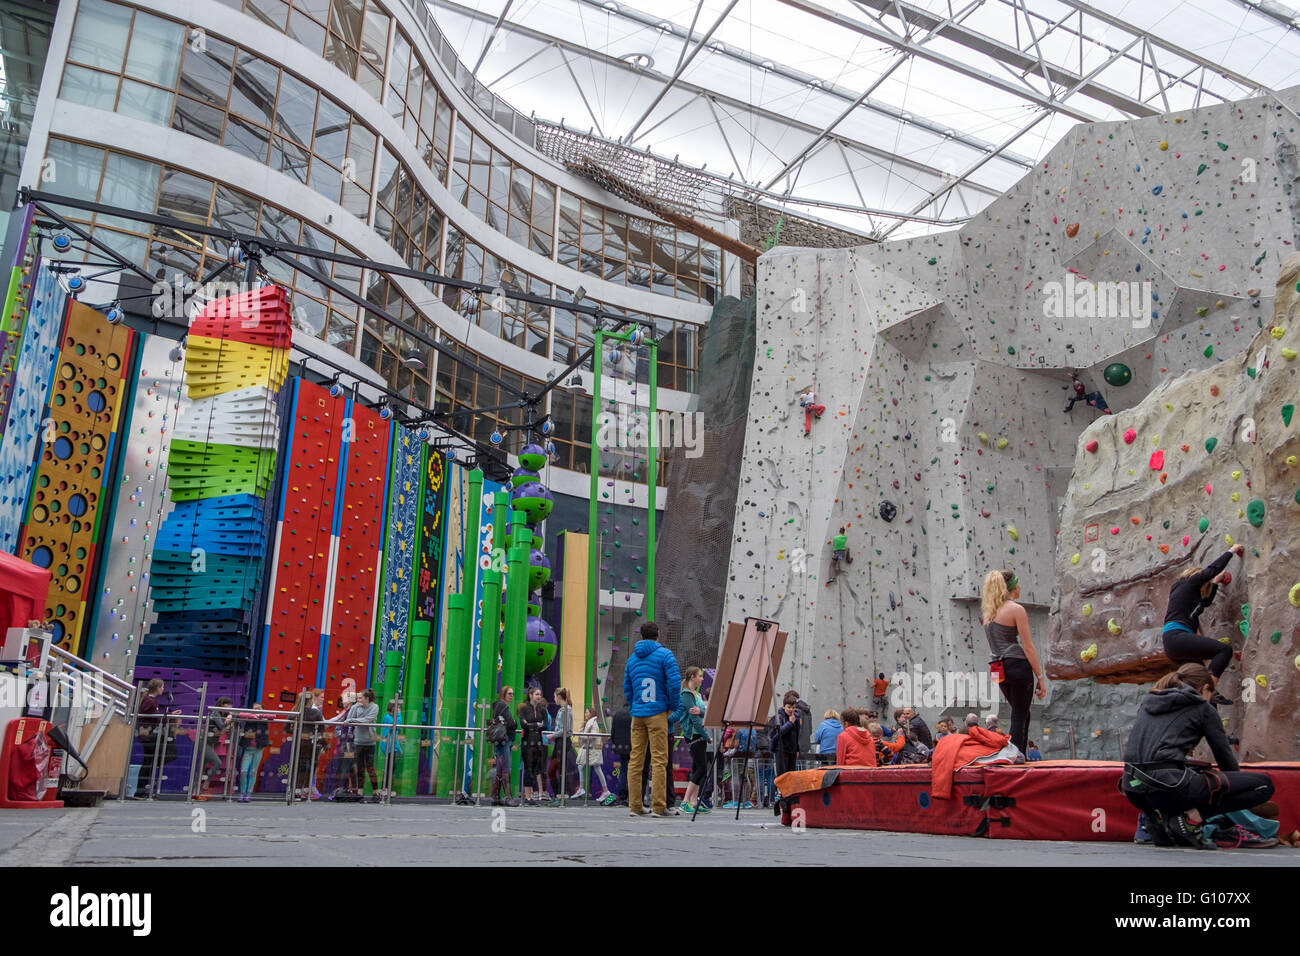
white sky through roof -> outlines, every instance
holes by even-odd
[[[1116,120],[1266,94],[1300,83],[1300,35],[1292,9],[1269,0],[796,0],[640,0],[636,4],[599,0],[427,0],[439,27],[471,69],[483,57],[476,78],[522,113],[625,143],[771,191],[765,200],[879,237],[899,238],[946,228],[940,222],[966,219],[1012,185],[1080,120]],[[930,222],[864,214],[844,207],[885,211]]]

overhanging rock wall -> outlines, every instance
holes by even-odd
[[[882,671],[982,673],[988,656],[976,606],[979,584],[988,569],[1010,566],[1019,573],[1035,639],[1046,649],[1061,506],[1082,431],[1101,415],[1083,402],[1064,414],[1072,368],[1117,411],[1132,407],[1167,378],[1210,367],[1245,348],[1272,311],[1271,278],[1298,233],[1292,199],[1297,94],[1118,123],[1079,126],[1016,186],[957,232],[845,250],[776,249],[759,260],[755,365],[723,621],[760,614],[780,620],[792,636],[778,684],[797,687],[816,709],[870,701],[867,679]],[[1036,712],[1033,725],[1069,723],[1079,740],[1113,740],[1130,725],[1137,687],[1104,693],[1059,686],[1046,713]],[[831,538],[843,524],[856,559],[833,584],[827,581]],[[827,410],[806,438],[796,392],[810,385]],[[1127,384],[1108,385],[1102,371],[1115,362],[1128,367]],[[884,500],[897,510],[891,522],[881,517]]]
[[[1182,570],[1209,564],[1236,541],[1247,548],[1242,560],[1228,564],[1233,577],[1200,620],[1203,635],[1232,641],[1235,658],[1223,678],[1223,690],[1235,701],[1228,727],[1239,734],[1246,759],[1290,759],[1300,752],[1298,733],[1300,606],[1300,421],[1293,421],[1299,383],[1300,256],[1292,255],[1279,275],[1273,323],[1256,334],[1249,347],[1210,369],[1185,374],[1161,384],[1140,405],[1088,428],[1078,449],[1062,519],[1062,548],[1057,556],[1058,591],[1051,619],[1051,667],[1060,676],[1112,681],[1156,678],[1172,668],[1162,649],[1161,634],[1170,588]]]

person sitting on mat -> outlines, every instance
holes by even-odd
[[[1223,581],[1226,567],[1233,555],[1242,556],[1245,548],[1240,544],[1236,544],[1207,567],[1195,567],[1185,570],[1171,588],[1162,636],[1164,653],[1174,664],[1209,661],[1209,669],[1217,681],[1232,660],[1232,648],[1230,643],[1223,643],[1198,634],[1197,625],[1205,604],[1212,599],[1214,591],[1209,588]],[[1216,695],[1215,703],[1230,703],[1224,697]],[[1210,598],[1204,597],[1208,590]]]
[[[1275,788],[1266,774],[1241,772],[1221,720],[1211,703],[1218,681],[1209,669],[1199,663],[1186,663],[1160,679],[1143,700],[1124,749],[1125,766],[1119,789],[1144,814],[1146,828],[1156,846],[1185,846],[1200,849],[1216,849],[1200,828],[1204,818],[1235,810],[1248,809],[1270,800]],[[1189,765],[1188,754],[1204,739],[1208,744],[1219,767]]]
[[[875,740],[870,731],[860,726],[859,714],[853,707],[846,707],[840,714],[843,728],[836,738],[835,761],[836,766],[878,766]]]
[[[867,730],[873,739],[876,750],[877,760],[877,765],[884,766],[892,764],[898,752],[902,750],[907,741],[905,735],[900,732],[888,740],[885,739],[883,729],[879,723],[872,722],[867,725]]]

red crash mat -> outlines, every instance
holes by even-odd
[[[801,792],[787,799],[782,822],[789,826],[802,811],[802,824],[809,827],[878,830],[953,835],[977,835],[985,823],[985,812],[981,807],[984,795],[986,767],[966,769],[955,774],[952,799],[932,799],[931,794],[931,769],[929,765],[886,768],[848,767],[825,770],[822,789]],[[777,787],[784,794],[781,784],[786,774],[777,779]],[[811,781],[799,779],[803,786]]]
[[[1117,761],[1060,760],[990,767],[985,772],[985,790],[990,799],[988,836],[999,839],[1085,841],[1132,841],[1139,811],[1116,789],[1124,765]]]

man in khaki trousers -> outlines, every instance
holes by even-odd
[[[652,758],[653,817],[666,817],[669,764],[668,741],[668,715],[674,709],[680,692],[681,678],[678,664],[672,652],[658,643],[658,627],[653,621],[641,625],[642,640],[637,642],[625,670],[623,690],[632,716],[632,751],[630,760],[629,803],[631,816],[641,816],[646,812],[643,805],[643,777],[647,745]]]

